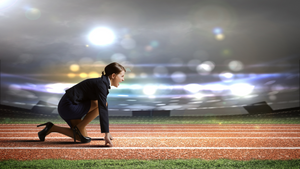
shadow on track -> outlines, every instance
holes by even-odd
[[[8,139],[8,142],[42,142],[39,140],[19,140],[9,141]]]

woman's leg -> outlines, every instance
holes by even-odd
[[[55,125],[54,124],[48,132],[47,135],[51,133],[52,132],[57,132],[63,134],[72,138],[74,138],[73,131],[74,130],[72,130],[68,127],[62,127]],[[69,121],[71,121],[72,128],[78,124],[83,120],[80,119],[74,119]],[[76,135],[76,139],[80,141],[80,139],[78,135]],[[86,135],[86,131],[84,128],[83,133],[84,131]]]
[[[57,132],[63,134],[72,138],[74,138],[73,133],[73,131],[68,127],[62,127],[55,125],[53,125],[47,134],[47,135],[51,133],[52,132]]]
[[[98,103],[97,100],[92,100],[91,102],[91,106],[89,111],[86,115],[83,120],[79,119],[74,119],[69,121],[71,121],[72,128],[75,126],[77,126],[80,131],[81,132],[83,136],[87,136],[86,128],[85,128],[87,124],[88,124],[99,115],[98,107]],[[67,127],[62,127],[55,125],[54,124],[48,132],[47,135],[51,133],[52,132],[57,132],[63,134],[72,138],[74,138],[73,134],[73,130]],[[81,139],[77,135],[76,139],[79,140]]]
[[[81,121],[76,125],[77,127],[83,135],[83,136],[87,136],[86,127],[87,125],[99,115],[98,105],[98,101],[96,100],[91,100],[91,106],[89,111],[83,119],[82,121]]]

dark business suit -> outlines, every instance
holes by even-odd
[[[66,89],[66,94],[72,102],[73,104],[77,104],[80,102],[91,100],[98,100],[99,118],[100,119],[101,133],[109,133],[109,126],[108,111],[108,107],[106,106],[107,100],[107,96],[109,93],[108,89],[110,89],[109,81],[108,76],[106,76],[102,74],[102,77],[98,78],[87,79],[79,83],[67,90]]]

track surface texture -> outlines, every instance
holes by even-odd
[[[110,125],[110,132],[114,138],[112,141],[114,147],[104,147],[104,134],[100,133],[100,125],[92,124],[87,126],[87,131],[92,140],[90,143],[74,143],[73,139],[58,133],[52,133],[47,136],[44,142],[39,141],[37,134],[41,129],[36,127],[36,124],[0,124],[0,160],[14,159],[19,160],[54,159],[66,159],[70,160],[93,159],[196,159],[204,159],[208,160],[221,159],[247,160],[258,159],[279,160],[300,159],[300,124],[239,124],[222,125],[214,124],[198,124],[162,125],[116,124]],[[63,126],[68,127],[65,125],[58,125]]]

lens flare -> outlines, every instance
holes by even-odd
[[[216,40],[220,40],[218,41],[224,40],[225,36],[222,34],[218,34],[215,36]]]
[[[240,84],[235,84],[230,86],[230,91],[231,89],[232,94],[239,96],[245,96],[251,94],[254,88],[255,87],[249,84],[243,83],[238,83]]]
[[[78,75],[82,78],[86,78],[88,75],[85,73],[81,73]]]
[[[213,62],[209,61],[206,61],[201,64],[197,66],[197,72],[200,73],[209,73],[214,69],[215,65]]]
[[[232,60],[234,61],[229,62],[228,67],[233,71],[239,71],[243,70],[244,66],[242,62],[236,60]]]
[[[172,73],[171,77],[174,82],[180,83],[185,81],[186,79],[186,77],[185,73],[179,71],[175,71],[177,72]]]
[[[41,14],[40,10],[35,8],[31,8],[27,10],[25,14],[27,16],[25,17],[31,20],[36,20],[40,18]]]
[[[233,80],[234,74],[233,74],[230,72],[223,72],[219,74],[219,78],[224,82],[229,82]]]
[[[80,67],[78,64],[73,64],[71,65],[70,66],[70,70],[74,72],[79,71]]]
[[[143,88],[143,93],[147,95],[152,95],[156,93],[157,87],[156,86],[148,85]]]
[[[10,7],[15,4],[15,2],[18,0],[0,0],[0,10],[9,8]]]
[[[129,79],[130,77],[131,79],[136,77],[136,74],[134,73],[129,73],[128,75]]]
[[[98,78],[100,75],[96,72],[90,72],[88,76],[91,78]]]
[[[115,36],[112,30],[109,29],[104,27],[100,27],[95,29],[89,34],[89,39],[93,44],[98,45],[105,45],[112,44],[115,40],[116,37]]]
[[[70,78],[74,78],[76,75],[73,73],[69,73],[66,75]]]
[[[217,35],[220,34],[222,34],[222,29],[218,27],[217,27],[213,29],[213,33]]]
[[[184,86],[184,90],[188,91],[192,93],[196,93],[201,90],[201,85],[197,84],[189,84]]]

